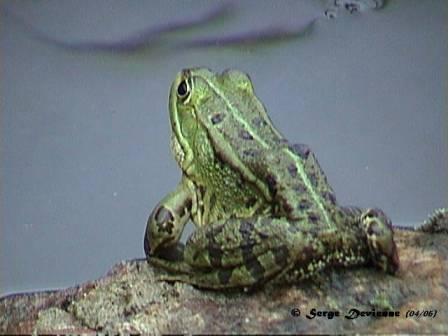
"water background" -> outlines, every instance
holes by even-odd
[[[237,68],[250,74],[256,91],[277,127],[292,141],[309,144],[316,154],[341,204],[382,207],[397,225],[412,225],[422,222],[434,208],[448,205],[448,146],[447,107],[448,3],[443,0],[393,0],[383,10],[319,21],[309,35],[291,41],[260,46],[228,48],[181,48],[182,42],[201,37],[219,36],[276,26],[299,26],[322,14],[324,1],[247,1],[235,4],[236,12],[221,22],[189,32],[174,34],[169,38],[171,45],[132,54],[73,52],[43,43],[30,36],[17,21],[2,13],[0,20],[0,182],[0,295],[18,291],[66,287],[102,276],[115,262],[144,256],[143,238],[147,217],[156,203],[179,182],[180,172],[169,151],[168,89],[179,69],[194,66],[206,66],[216,71]],[[194,17],[217,4],[209,1],[96,1],[1,2],[1,5],[50,36],[70,41],[120,39],[139,29]]]

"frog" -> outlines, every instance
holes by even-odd
[[[163,280],[184,282],[203,289],[215,290],[256,288],[268,284],[287,284],[309,278],[325,269],[336,267],[371,266],[387,274],[395,274],[400,266],[391,220],[381,209],[339,205],[334,192],[315,155],[308,145],[288,141],[273,124],[263,104],[256,95],[252,81],[247,73],[231,69],[216,73],[207,68],[199,67],[185,69],[179,72],[172,83],[169,95],[169,112],[171,131],[171,149],[182,173],[178,186],[158,203],[149,216],[144,237],[144,248],[147,260],[152,265],[164,271]],[[181,234],[189,220],[194,224],[195,230],[184,244],[180,242]]]

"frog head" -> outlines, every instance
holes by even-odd
[[[211,78],[214,74],[206,69],[188,69],[180,72],[176,77],[170,89],[169,106],[170,120],[172,132],[171,137],[171,147],[175,158],[181,169],[185,172],[192,164],[197,151],[200,134],[204,134],[202,126],[198,118],[198,114],[204,109],[204,102],[211,97],[210,87],[206,83],[204,76]]]
[[[171,147],[177,162],[184,172],[188,169],[194,160],[198,161],[198,156],[205,157],[214,144],[209,141],[216,142],[219,136],[214,129],[216,124],[221,123],[223,116],[236,115],[238,119],[244,119],[248,113],[245,109],[258,110],[253,108],[254,103],[258,109],[260,103],[254,95],[252,83],[247,74],[236,70],[226,70],[221,73],[215,73],[206,68],[185,69],[178,73],[170,88],[169,108],[172,133],[171,140]],[[239,104],[237,110],[235,104]],[[224,143],[221,138],[220,143]]]

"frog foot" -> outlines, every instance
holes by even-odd
[[[360,224],[366,235],[367,241],[373,264],[378,268],[388,273],[393,274],[398,270],[399,260],[396,246],[393,237],[392,225],[389,219],[382,210],[374,208],[375,209],[368,209],[364,211],[360,218]]]
[[[448,208],[441,208],[436,210],[435,210],[423,224],[423,225],[417,228],[416,230],[429,233],[448,233]]]

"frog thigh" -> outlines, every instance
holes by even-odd
[[[206,288],[220,288],[243,287],[260,284],[282,272],[285,268],[292,263],[293,240],[291,238],[290,225],[286,220],[266,218],[253,218],[251,219],[231,219],[224,222],[219,222],[210,226],[200,228],[192,235],[186,245],[184,255],[185,261],[191,268],[193,272],[187,282]]]
[[[287,221],[283,219],[260,218],[256,219],[232,219],[225,222],[219,222],[207,227],[200,228],[191,236],[187,244],[181,261],[158,260],[153,258],[153,261],[161,262],[160,266],[172,272],[161,279],[172,281],[183,281],[204,288],[214,289],[251,287],[262,284],[271,279],[275,282],[293,282],[309,276],[330,265],[342,265],[346,266],[364,264],[367,246],[359,242],[365,238],[361,230],[340,230],[328,229],[324,223],[320,225],[310,224],[305,221]]]
[[[187,278],[184,273],[169,278],[176,280],[187,282],[203,288],[217,289],[226,288],[249,287],[262,284],[271,279],[277,282],[289,282],[310,276],[321,269],[331,264],[339,264],[346,265],[363,263],[362,258],[355,258],[360,253],[355,251],[359,246],[359,237],[351,231],[337,232],[326,227],[325,223],[315,224],[310,224],[305,221],[287,221],[283,219],[271,218],[259,218],[255,219],[233,219],[199,229],[192,235],[185,248],[184,259],[185,263],[189,265],[191,272]]]

